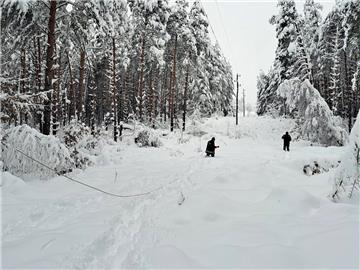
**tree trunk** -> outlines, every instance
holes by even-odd
[[[58,129],[59,113],[59,95],[58,68],[53,68],[54,76],[54,78],[52,79],[57,80],[53,82],[52,109],[52,134],[55,135],[56,135]],[[54,52],[54,58],[56,58],[56,52]],[[55,65],[56,67],[56,62]]]
[[[34,43],[35,58],[37,59],[34,61],[36,64],[36,78],[37,88],[37,92],[41,92],[42,85],[41,84],[41,53],[40,38],[38,35],[35,39],[35,36],[33,41]],[[36,120],[39,125],[39,130],[42,131],[43,129],[42,116],[41,114],[37,114],[36,116]]]
[[[123,121],[126,119],[127,119],[129,112],[129,101],[128,88],[128,84],[129,68],[127,68],[125,72],[125,76],[124,76],[122,93],[123,105],[122,111],[123,111],[122,119]]]
[[[140,67],[139,85],[138,90],[138,101],[139,118],[142,123],[143,119],[143,96],[144,80],[143,76],[144,78],[145,54],[145,33],[143,33],[142,38],[141,54]]]
[[[347,97],[347,106],[348,126],[349,132],[351,132],[352,124],[352,103],[353,101],[351,87],[351,82],[349,82],[348,70],[347,55],[345,50],[343,50],[344,54],[344,59],[345,79],[345,89],[343,89],[342,94],[342,105],[343,115],[345,115],[344,109],[345,110],[344,106],[346,95]],[[346,92],[346,93],[343,92],[347,91]]]
[[[116,54],[115,39],[113,36],[112,41],[112,99],[113,123],[113,132],[114,140],[116,143],[117,139],[117,108],[116,81]]]
[[[22,48],[21,51],[21,55],[20,59],[21,65],[20,86],[19,92],[24,94],[25,93],[27,92],[26,82],[27,78],[26,61],[26,52],[25,48]],[[19,115],[20,117],[20,125],[22,125],[24,121],[25,120],[25,124],[27,121],[24,119],[26,118],[25,114],[24,113],[20,111]]]
[[[53,57],[55,46],[55,36],[56,16],[56,12],[57,2],[57,0],[50,1],[49,21],[48,24],[48,31],[47,48],[46,63],[45,80],[44,91],[48,91],[52,89],[52,80],[54,76],[53,67]],[[48,135],[50,134],[51,124],[51,104],[52,96],[51,92],[47,93],[48,100],[44,102],[45,109],[44,110],[44,123],[42,131],[43,134]]]
[[[76,110],[76,102],[75,95],[74,82],[72,70],[69,54],[67,55],[68,59],[69,75],[69,101],[70,99],[68,114],[68,119],[69,123],[75,116]]]
[[[189,53],[189,62],[187,66],[186,72],[185,83],[184,93],[183,102],[183,125],[182,130],[185,131],[186,123],[187,104],[187,99],[188,87],[189,77],[191,53]]]
[[[36,73],[38,88],[38,92],[41,92],[41,49],[40,42],[40,38],[39,35],[36,39],[37,53],[37,64]]]
[[[77,111],[77,118],[80,122],[82,119],[83,104],[84,94],[84,89],[85,85],[84,81],[85,77],[85,50],[83,49],[81,49],[80,54],[80,59],[79,78],[78,94],[77,103],[77,107],[76,105]]]
[[[170,131],[173,131],[174,129],[174,116],[175,112],[174,103],[174,99],[176,83],[176,64],[177,46],[177,35],[175,35],[174,49],[173,56],[173,62],[172,79],[170,85]]]
[[[148,98],[149,106],[148,105],[149,113],[149,121],[150,125],[153,125],[153,109],[154,97],[153,80],[153,71],[151,68],[150,72],[149,81],[149,100]]]

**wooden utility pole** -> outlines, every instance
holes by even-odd
[[[245,117],[245,90],[243,87],[243,117]]]
[[[237,89],[236,94],[236,125],[238,125],[238,104],[239,88],[239,83],[238,79],[239,75],[237,73],[236,78]]]

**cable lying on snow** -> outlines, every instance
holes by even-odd
[[[114,193],[106,191],[83,182],[75,179],[66,175],[61,174],[54,169],[40,161],[34,158],[20,150],[14,147],[13,148],[14,150],[20,153],[31,160],[48,169],[54,172],[55,172],[56,175],[61,176],[69,180],[84,186],[88,188],[92,189],[110,196],[122,198],[126,198],[135,197],[145,196],[153,193],[165,187],[166,186],[178,181],[178,179],[171,181],[166,184],[154,189],[141,193],[132,194],[124,195]],[[0,143],[6,147],[10,147],[8,145],[3,142]]]

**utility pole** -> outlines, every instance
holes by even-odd
[[[238,125],[238,103],[239,87],[239,83],[238,79],[239,75],[237,73],[236,78],[237,89],[236,94],[236,125]]]
[[[243,117],[245,117],[245,88],[243,88]]]

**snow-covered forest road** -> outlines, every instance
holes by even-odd
[[[225,268],[229,267],[294,268],[359,268],[359,208],[357,204],[334,203],[327,198],[332,186],[331,176],[334,170],[314,176],[306,176],[302,170],[304,165],[316,161],[325,166],[336,164],[344,149],[333,147],[310,147],[307,142],[297,141],[292,144],[289,153],[282,152],[281,134],[293,127],[292,121],[266,118],[247,118],[241,120],[237,131],[229,124],[232,118],[209,119],[201,127],[206,134],[201,137],[185,135],[183,144],[178,142],[179,134],[171,134],[162,138],[164,145],[159,148],[139,148],[128,140],[113,146],[107,146],[103,155],[98,157],[98,164],[81,172],[71,173],[74,178],[108,191],[125,195],[142,192],[164,185],[162,189],[150,195],[134,198],[114,198],[76,184],[60,177],[47,181],[24,182],[8,173],[2,173],[2,268],[72,268],[89,269],[132,268],[199,268],[206,267]],[[214,136],[219,146],[215,158],[204,158],[205,142]],[[182,205],[177,205],[181,193],[186,197]]]

